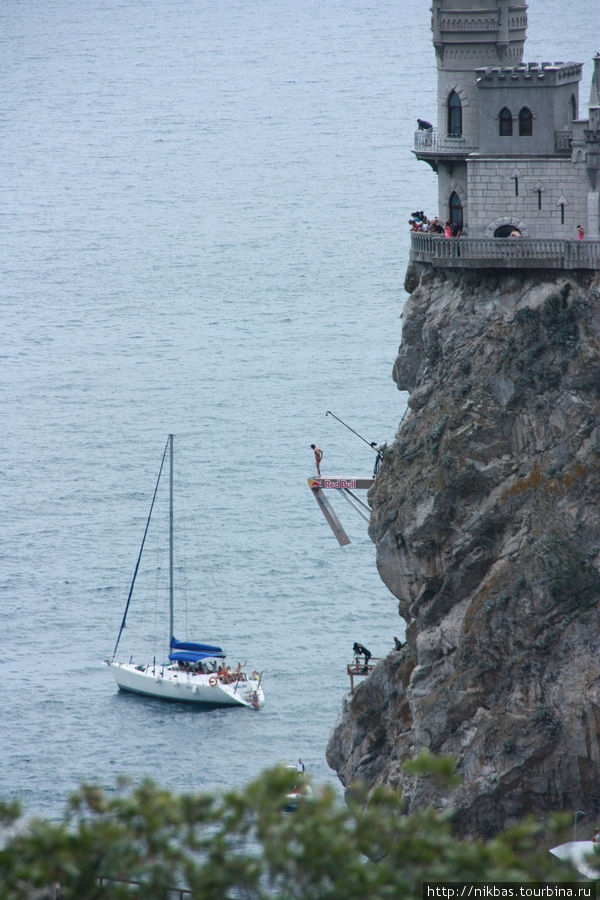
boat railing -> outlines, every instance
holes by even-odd
[[[571,269],[600,269],[600,240],[568,240],[551,238],[499,237],[474,238],[467,236],[448,238],[438,234],[411,232],[411,261],[428,262],[438,266],[457,267],[497,267]]]

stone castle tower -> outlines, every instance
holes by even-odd
[[[437,95],[438,99],[437,133],[446,136],[464,149],[477,147],[479,135],[479,94],[474,74],[475,69],[486,66],[507,66],[518,65],[522,59],[527,23],[526,6],[525,2],[517,2],[515,7],[509,8],[509,0],[433,0],[431,24],[438,71]]]
[[[516,230],[525,238],[575,239],[578,225],[583,223],[587,239],[600,237],[600,213],[598,197],[600,150],[600,110],[598,103],[600,56],[596,58],[589,119],[579,119],[579,86],[582,63],[522,63],[527,27],[527,4],[522,0],[432,0],[432,30],[438,70],[437,125],[416,132],[414,152],[418,158],[427,161],[438,174],[439,218],[455,222],[469,237],[504,237]]]

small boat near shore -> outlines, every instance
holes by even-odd
[[[292,786],[290,791],[286,795],[286,803],[284,807],[284,812],[295,812],[303,801],[312,798],[313,794],[312,787],[306,776],[304,765],[300,759],[297,765],[288,765],[287,768],[296,772],[296,781]]]
[[[598,870],[594,864],[597,858],[594,851],[596,845],[594,841],[588,840],[581,841],[573,840],[551,848],[549,852],[557,858],[566,861],[570,863],[584,876],[595,881],[598,877]]]
[[[240,706],[257,709],[263,705],[264,699],[261,674],[255,669],[249,674],[240,662],[234,670],[225,664],[225,653],[221,647],[214,644],[196,641],[178,640],[174,635],[173,520],[173,435],[169,434],[163,455],[145,531],[119,632],[112,657],[105,661],[120,690],[165,700],[210,706]],[[119,661],[116,655],[126,622],[138,570],[167,453],[169,458],[169,644],[164,663],[148,662]]]

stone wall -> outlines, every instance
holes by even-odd
[[[576,239],[576,225],[587,225],[587,178],[581,166],[572,165],[570,158],[547,157],[513,158],[470,156],[468,166],[469,229],[472,234],[491,236],[500,221],[520,222],[520,229],[525,237],[537,238],[550,237],[566,239]],[[561,202],[564,206],[564,225],[561,221]],[[538,208],[538,191],[541,191],[541,209]],[[518,196],[515,192],[515,178],[518,178]]]

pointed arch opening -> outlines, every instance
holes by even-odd
[[[569,113],[571,121],[578,119],[577,98],[573,93],[570,98],[569,105]]]
[[[459,96],[456,91],[453,90],[448,99],[448,135],[457,137],[462,135],[462,104]]]
[[[452,225],[458,227],[458,229],[462,231],[463,227],[463,206],[457,193],[453,191],[450,196],[448,209],[449,213],[449,220]]]
[[[513,119],[511,111],[506,106],[499,112],[499,136],[513,136]]]
[[[533,128],[533,115],[531,111],[528,107],[523,107],[519,113],[519,136],[532,136]]]

